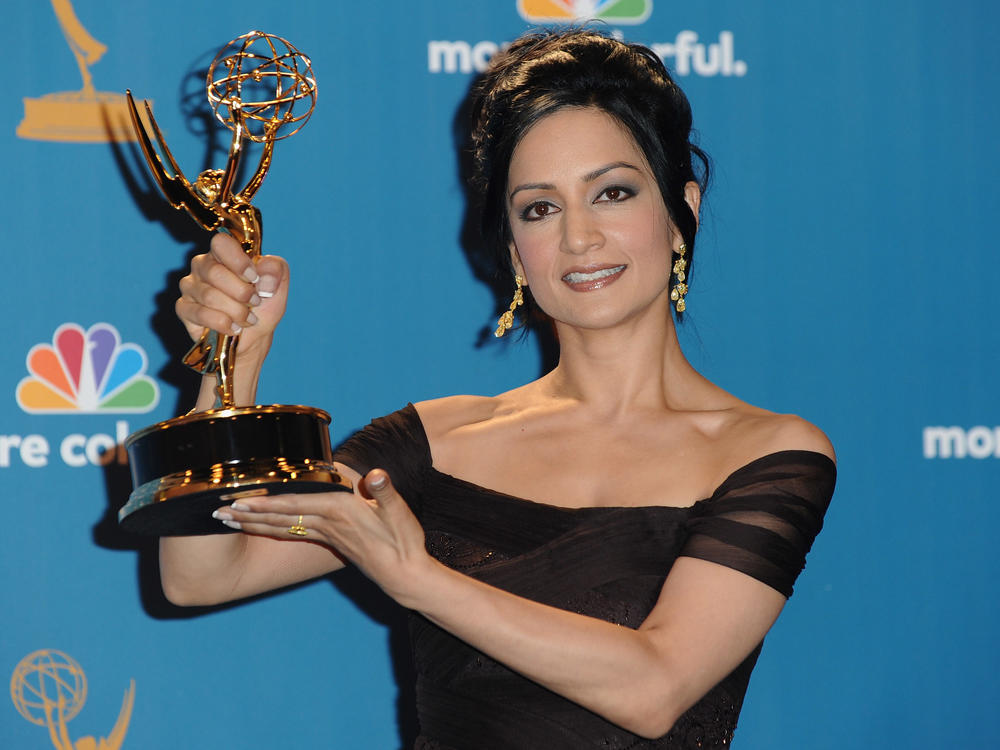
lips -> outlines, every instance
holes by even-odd
[[[562,281],[575,291],[589,291],[605,287],[617,280],[628,266],[624,265],[592,267],[584,269],[575,269],[568,272],[562,277]]]

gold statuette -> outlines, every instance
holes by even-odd
[[[135,489],[118,516],[126,530],[162,535],[224,532],[209,515],[217,507],[249,494],[350,490],[352,485],[333,468],[328,434],[329,416],[321,410],[300,406],[235,406],[232,376],[239,337],[207,330],[184,357],[185,364],[200,373],[216,375],[216,408],[169,420],[137,432],[126,440]],[[184,175],[172,155],[147,103],[143,106],[153,137],[145,129],[130,91],[126,93],[132,124],[150,171],[170,205],[186,211],[205,230],[224,230],[235,238],[252,261],[261,255],[262,218],[260,210],[251,203],[271,166],[275,142],[296,133],[311,116],[317,100],[317,87],[309,59],[284,39],[255,30],[228,43],[213,60],[207,75],[207,94],[217,118],[233,133],[226,168],[204,170],[192,184]],[[247,141],[262,144],[262,152],[254,174],[240,190],[235,184]]]

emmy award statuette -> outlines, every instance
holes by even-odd
[[[126,441],[134,489],[118,517],[125,531],[163,536],[223,533],[228,529],[210,517],[213,509],[250,495],[352,490],[351,484],[334,469],[329,436],[330,415],[321,410],[303,406],[277,405],[235,406],[233,392],[233,370],[239,337],[206,330],[184,358],[184,363],[201,374],[216,375],[216,408],[167,420],[133,433]],[[229,42],[214,59],[207,74],[207,95],[218,119],[233,133],[226,169],[203,171],[193,184],[185,178],[170,152],[147,103],[145,109],[152,133],[172,173],[165,168],[141,120],[130,91],[127,96],[132,125],[151,172],[167,200],[177,209],[183,208],[204,230],[225,230],[238,241],[249,258],[256,259],[261,253],[261,213],[251,202],[270,166],[275,142],[299,131],[315,108],[317,90],[309,59],[285,40],[256,30]],[[243,189],[237,191],[234,185],[247,140],[263,145],[258,167]]]

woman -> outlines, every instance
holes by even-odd
[[[250,596],[354,564],[413,615],[411,619],[422,748],[675,748],[728,746],[760,643],[783,607],[831,498],[835,474],[832,448],[822,432],[803,420],[749,406],[706,380],[683,358],[670,314],[683,311],[702,193],[692,161],[705,158],[689,141],[691,121],[687,100],[652,53],[584,30],[523,37],[495,60],[477,92],[476,159],[484,195],[483,229],[515,279],[514,312],[522,295],[551,320],[561,348],[557,368],[540,379],[495,397],[459,396],[420,403],[373,422],[335,456],[357,492],[253,498],[219,509],[216,519],[246,533],[161,541],[162,584],[172,602],[206,604]],[[229,238],[219,235],[182,282],[177,312],[196,338],[204,326],[241,334],[237,399],[247,404],[286,300],[288,272],[283,260],[267,256],[252,265]],[[205,382],[198,407],[210,407],[214,382]]]

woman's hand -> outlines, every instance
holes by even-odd
[[[375,468],[362,479],[355,479],[355,493],[338,492],[246,498],[216,511],[213,516],[228,526],[248,533],[282,540],[318,542],[331,548],[354,564],[400,604],[407,605],[408,594],[425,579],[425,573],[438,564],[425,550],[423,530],[405,501],[394,488],[387,473]]]
[[[241,336],[237,356],[238,361],[250,359],[261,362],[269,349],[274,330],[284,313],[287,297],[289,276],[287,262],[276,256],[260,256],[255,263],[242,251],[238,242],[227,234],[218,233],[212,239],[209,253],[196,256],[192,261],[190,273],[180,280],[181,295],[174,308],[193,340],[199,340],[205,327],[229,335],[237,334]]]

